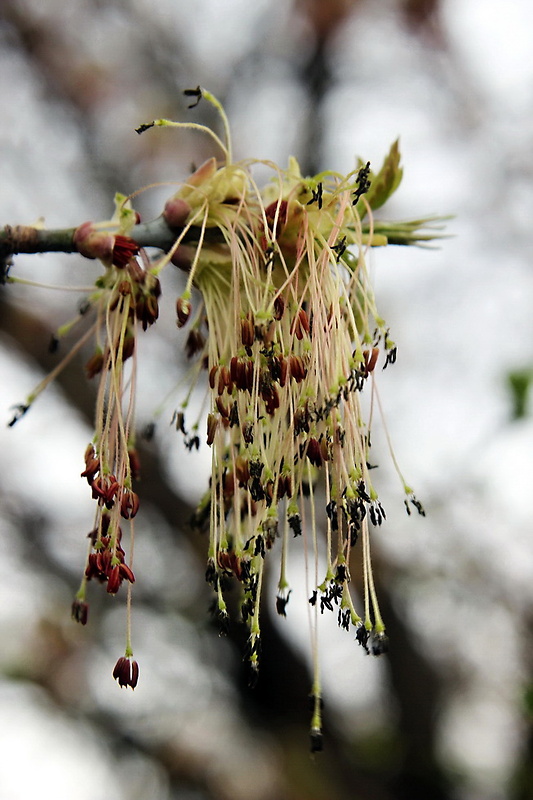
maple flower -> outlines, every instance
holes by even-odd
[[[394,143],[377,173],[362,161],[347,176],[328,171],[305,178],[293,157],[285,170],[270,162],[249,160],[233,163],[228,122],[218,100],[199,88],[186,93],[214,104],[221,116],[224,138],[201,125],[158,120],[138,127],[139,134],[153,127],[191,128],[208,134],[222,151],[223,160],[207,159],[166,202],[161,217],[143,226],[127,197],[116,195],[113,219],[99,223],[84,223],[73,232],[73,246],[85,257],[99,260],[103,269],[78,316],[55,333],[52,348],[88,314],[93,322],[64,359],[16,410],[11,425],[24,415],[46,385],[90,339],[94,346],[86,365],[86,377],[98,380],[94,435],[85,452],[84,477],[97,507],[83,577],[72,607],[72,617],[85,626],[88,619],[87,586],[90,581],[103,584],[110,596],[127,591],[126,652],[112,671],[120,686],[136,686],[139,670],[131,649],[131,593],[135,578],[132,561],[134,522],[141,503],[134,486],[140,471],[134,416],[137,381],[137,336],[158,321],[161,272],[171,264],[186,273],[185,289],[176,301],[177,328],[185,328],[187,357],[196,361],[192,385],[204,375],[208,399],[204,438],[212,453],[210,486],[193,516],[193,525],[209,529],[206,577],[214,592],[213,611],[224,633],[230,622],[224,594],[229,583],[240,584],[240,617],[249,630],[246,651],[252,685],[258,678],[262,648],[260,611],[267,567],[279,569],[275,607],[281,618],[290,613],[289,549],[303,544],[316,563],[306,573],[310,608],[313,670],[311,750],[322,750],[322,697],[317,632],[319,615],[329,610],[367,653],[380,656],[388,646],[372,571],[371,532],[387,519],[371,467],[371,418],[364,409],[378,407],[375,372],[396,362],[397,350],[385,320],[380,316],[367,272],[368,249],[375,246],[424,243],[439,235],[425,229],[430,220],[383,224],[372,215],[398,187],[402,176],[398,143]],[[185,416],[192,387],[173,419],[189,449],[200,447],[199,422],[188,433]],[[425,511],[400,473],[406,510]],[[351,592],[351,571],[356,564],[363,577],[357,605]],[[258,164],[271,170],[271,180],[261,189],[254,178]],[[157,246],[164,254],[149,260],[141,245]],[[368,393],[372,402],[362,405],[362,393]],[[122,533],[127,524],[129,543]]]
[[[194,517],[197,524],[209,526],[207,579],[216,594],[215,615],[228,624],[224,591],[230,577],[241,584],[241,615],[250,632],[246,649],[252,684],[257,678],[261,652],[260,608],[267,560],[277,559],[279,566],[277,611],[285,617],[290,593],[286,556],[294,536],[306,537],[308,551],[326,554],[326,569],[312,585],[310,603],[319,611],[337,609],[339,626],[355,630],[355,638],[376,656],[386,650],[386,636],[374,584],[370,551],[371,527],[383,523],[386,515],[370,472],[370,425],[363,413],[360,396],[369,383],[372,393],[375,369],[395,362],[397,349],[380,314],[367,276],[367,247],[387,244],[387,237],[373,221],[371,210],[395,190],[402,176],[396,142],[377,176],[362,162],[348,177],[327,171],[310,179],[302,176],[297,160],[291,158],[286,171],[268,162],[274,176],[263,191],[253,179],[256,161],[232,163],[228,134],[225,145],[210,132],[225,151],[222,166],[212,157],[196,170],[166,206],[165,215],[182,228],[171,251],[159,261],[161,269],[170,260],[189,273],[185,290],[177,301],[178,328],[192,323],[196,342],[193,352],[207,370],[210,396],[206,435],[212,453],[211,486]],[[321,749],[321,696],[315,620],[313,635],[314,662],[312,750]],[[363,564],[363,609],[356,610],[350,590],[350,568],[354,549]],[[198,308],[192,309],[193,287],[199,292]],[[413,501],[412,490],[403,482],[407,500]],[[181,126],[161,119],[152,125]],[[217,100],[203,93],[222,113]],[[320,545],[320,533],[325,532],[325,549]]]

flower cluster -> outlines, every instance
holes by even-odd
[[[97,398],[95,436],[85,451],[85,468],[80,476],[87,480],[97,507],[95,528],[88,534],[89,550],[83,579],[72,608],[73,618],[85,625],[88,618],[87,583],[93,579],[105,585],[109,594],[116,595],[125,580],[128,586],[127,599],[128,613],[126,655],[118,660],[113,674],[121,686],[136,686],[138,674],[137,666],[129,673],[129,660],[131,656],[130,623],[131,586],[135,580],[130,558],[128,564],[122,542],[122,523],[128,521],[130,528],[130,547],[133,551],[133,521],[139,509],[139,498],[132,485],[139,476],[140,464],[134,442],[135,438],[133,415],[136,383],[136,336],[139,325],[144,330],[158,319],[158,298],[161,292],[158,278],[150,272],[147,260],[144,268],[138,260],[139,246],[127,233],[138,217],[134,217],[125,198],[117,196],[117,211],[114,220],[98,225],[86,222],[75,230],[74,241],[77,250],[86,257],[99,259],[106,272],[96,281],[95,292],[90,296],[84,309],[84,316],[92,310],[94,321],[91,329],[95,342],[94,351],[85,366],[87,378],[99,377]]]
[[[366,275],[365,238],[356,206],[363,177],[359,170],[347,179],[326,173],[311,181],[302,177],[294,160],[285,174],[277,171],[274,182],[263,194],[256,191],[249,169],[232,165],[218,168],[210,161],[197,172],[182,194],[191,207],[189,218],[204,229],[216,227],[225,240],[214,248],[198,246],[188,270],[202,299],[192,330],[204,343],[197,356],[207,365],[211,397],[206,436],[213,451],[211,488],[195,518],[208,522],[210,539],[206,577],[216,593],[216,614],[225,626],[227,613],[224,589],[231,577],[242,584],[241,617],[249,627],[248,655],[252,684],[257,677],[261,650],[260,603],[267,557],[275,550],[280,553],[277,610],[285,616],[290,591],[286,565],[290,539],[304,534],[313,552],[320,552],[319,533],[326,532],[326,567],[309,600],[322,610],[337,607],[342,627],[354,626],[365,645],[372,635],[372,652],[383,652],[386,640],[371,573],[369,523],[380,524],[386,517],[370,474],[370,430],[364,420],[360,396],[381,358],[383,366],[394,360],[396,350],[384,322],[379,316]],[[363,617],[355,609],[349,589],[351,552],[361,536],[365,580]],[[321,704],[317,670],[314,689],[313,747],[317,747]],[[186,294],[178,302],[178,324],[183,325]],[[318,517],[319,496],[325,513]]]
[[[204,439],[213,452],[210,487],[192,518],[193,526],[209,529],[206,577],[214,592],[214,612],[224,632],[229,620],[225,589],[232,583],[240,586],[240,617],[248,627],[247,649],[251,684],[257,679],[261,654],[261,603],[268,561],[278,560],[279,572],[276,611],[285,617],[291,593],[287,564],[292,540],[301,538],[315,560],[309,591],[312,623],[314,677],[312,691],[311,748],[321,750],[321,694],[316,632],[319,613],[336,610],[338,625],[350,631],[368,654],[381,655],[388,647],[372,572],[371,530],[385,521],[385,512],[371,473],[371,414],[376,370],[396,362],[396,346],[377,308],[367,272],[368,248],[389,243],[413,244],[436,236],[422,230],[427,220],[395,224],[375,222],[372,214],[396,189],[402,177],[398,147],[395,142],[377,174],[363,161],[347,176],[327,171],[311,178],[303,176],[294,158],[284,171],[271,162],[232,162],[227,120],[216,98],[199,89],[192,93],[218,107],[225,129],[225,142],[204,126],[159,120],[139,128],[139,134],[153,127],[192,127],[208,133],[225,154],[222,163],[210,158],[191,175],[167,202],[160,218],[143,226],[126,197],[117,196],[115,218],[103,224],[84,223],[73,234],[74,247],[85,257],[98,259],[104,268],[77,321],[91,309],[95,321],[72,352],[94,337],[94,350],[85,367],[88,378],[99,377],[94,438],[86,450],[84,472],[97,508],[83,580],[72,607],[73,618],[85,625],[88,617],[87,582],[97,580],[113,595],[126,583],[128,615],[126,651],[112,673],[121,686],[137,686],[138,666],[132,659],[130,633],[133,527],[140,501],[132,485],[140,472],[133,421],[136,378],[136,335],[157,321],[161,270],[172,264],[186,273],[186,285],[176,304],[178,328],[184,328],[186,355],[196,360],[195,381],[204,374],[209,400]],[[357,610],[350,590],[351,572],[358,558],[363,577],[362,608]],[[189,448],[200,446],[197,423],[192,436],[186,432],[185,403],[174,419]],[[425,512],[401,476],[407,511]],[[257,164],[271,168],[272,180],[260,190],[254,177]],[[150,262],[139,245],[158,246],[164,253]],[[131,531],[129,559],[124,551],[122,528],[126,521]],[[14,420],[26,412],[42,386],[19,408]],[[365,412],[361,399],[368,386],[370,412]],[[61,328],[55,341],[71,329],[74,323]]]

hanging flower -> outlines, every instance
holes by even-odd
[[[178,328],[194,318],[195,339],[203,344],[193,350],[207,370],[210,399],[205,439],[212,450],[211,486],[193,519],[210,530],[206,578],[216,594],[215,614],[225,629],[228,617],[224,591],[231,577],[241,585],[241,616],[250,631],[246,651],[252,684],[257,678],[261,653],[261,598],[267,561],[277,562],[279,573],[276,609],[285,617],[291,591],[287,571],[287,554],[293,538],[303,535],[313,553],[325,552],[327,566],[311,589],[310,603],[314,606],[316,647],[316,614],[336,610],[340,626],[353,632],[366,651],[378,655],[386,651],[387,639],[373,579],[370,548],[371,527],[384,523],[385,512],[370,472],[370,427],[361,407],[361,392],[372,389],[375,370],[396,361],[396,347],[378,310],[368,278],[366,259],[369,245],[386,245],[387,239],[372,220],[371,208],[381,205],[401,180],[398,145],[394,144],[379,174],[374,176],[367,162],[345,177],[329,172],[304,179],[294,158],[285,171],[269,163],[274,178],[261,192],[252,176],[256,162],[232,163],[228,137],[222,166],[211,159],[197,169],[164,209],[168,221],[172,215],[181,229],[171,256],[181,252],[179,266],[189,271],[186,289],[177,302]],[[311,737],[313,751],[321,748],[321,690],[316,652]],[[350,566],[354,549],[363,564],[363,609],[356,610],[350,590]],[[192,316],[192,287],[199,291],[200,305]],[[406,499],[424,512],[404,480]],[[180,125],[159,119],[154,125]],[[319,543],[325,532],[325,549]]]

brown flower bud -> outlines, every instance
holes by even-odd
[[[239,485],[242,487],[246,486],[247,483],[250,477],[249,464],[248,459],[241,456],[237,456],[235,464],[235,470],[236,476],[239,481]]]
[[[253,345],[255,338],[255,327],[254,322],[253,315],[250,311],[246,318],[241,320],[241,338],[243,346],[248,350]]]
[[[376,365],[377,360],[379,355],[379,348],[375,347],[371,351],[365,350],[363,352],[365,371],[366,376],[373,371]]]
[[[137,494],[129,489],[125,489],[122,495],[120,503],[120,514],[125,519],[133,519],[136,515],[139,509],[140,502]]]
[[[209,412],[207,419],[207,443],[210,447],[213,443],[218,425],[218,419],[215,414]]]
[[[101,372],[104,366],[104,354],[100,351],[96,351],[93,355],[85,364],[85,370],[87,378],[90,379],[94,377]]]
[[[284,298],[279,294],[274,301],[274,318],[278,321],[282,319],[284,313],[285,307],[285,302]]]
[[[166,201],[162,217],[170,228],[181,228],[185,225],[191,210],[191,206],[186,201],[179,197],[175,196]]]
[[[118,234],[114,238],[114,244],[112,252],[112,263],[119,268],[123,268],[127,266],[130,261],[140,250],[139,246],[132,238]]]
[[[216,406],[221,416],[225,419],[229,419],[229,409],[220,396],[216,397]]]
[[[119,565],[114,565],[111,569],[109,573],[107,585],[107,592],[110,594],[116,594],[120,588],[121,582],[120,568]]]
[[[302,340],[305,334],[309,335],[310,327],[308,316],[304,309],[300,308],[296,317],[293,322],[292,331],[295,335],[298,340]]]
[[[312,464],[317,467],[321,467],[323,462],[321,451],[320,444],[316,438],[312,437],[308,439],[307,446],[307,456]]]
[[[184,326],[187,322],[190,316],[192,308],[190,301],[187,299],[182,297],[178,297],[176,304],[177,316],[178,317],[177,326],[180,328]]]
[[[304,380],[307,374],[307,370],[304,364],[303,360],[301,356],[297,356],[291,355],[289,359],[290,371],[291,377],[298,383]]]
[[[126,580],[131,583],[135,583],[135,579],[134,574],[131,568],[125,563],[121,563],[119,566],[119,571],[121,580]]]
[[[112,263],[113,249],[115,242],[115,237],[109,232],[97,230],[93,222],[85,222],[76,229],[73,238],[74,245],[79,253],[85,257],[91,259],[98,259],[109,265]]]
[[[88,618],[88,613],[89,607],[87,603],[81,600],[76,598],[72,604],[71,610],[73,619],[83,625],[86,625]]]
[[[113,671],[113,676],[118,682],[121,687],[125,687],[130,686],[133,690],[136,686],[138,681],[139,671],[138,663],[135,660],[130,662],[130,658],[122,657],[118,659]]]
[[[185,272],[190,270],[195,254],[195,249],[187,245],[179,245],[171,257],[171,263],[178,268]]]
[[[204,336],[196,328],[190,331],[185,344],[185,349],[187,358],[191,358],[203,349],[205,342]]]

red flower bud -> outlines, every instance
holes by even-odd
[[[83,625],[87,623],[89,607],[87,603],[78,599],[75,599],[72,604],[72,618],[76,621]]]
[[[125,519],[133,519],[136,515],[138,511],[140,503],[138,495],[131,490],[125,489],[122,495],[120,503],[120,510],[121,516]]]
[[[121,580],[126,580],[131,583],[135,583],[135,579],[134,574],[130,567],[124,563],[119,564],[119,571]]]
[[[312,464],[317,467],[321,467],[323,462],[320,445],[316,438],[311,437],[308,441],[307,446],[307,456]]]
[[[140,250],[139,246],[132,238],[119,234],[114,237],[114,244],[112,252],[112,263],[119,268],[123,268],[127,266],[130,261]]]
[[[97,230],[92,222],[85,222],[76,229],[73,238],[73,242],[78,252],[85,257],[91,259],[98,259],[109,265],[112,261],[113,249],[115,241],[115,237],[109,232]]]
[[[285,307],[285,302],[284,298],[279,294],[274,301],[274,318],[278,321],[282,319],[284,313]]]
[[[164,220],[170,228],[182,228],[186,223],[189,214],[191,210],[191,206],[186,201],[179,197],[171,197],[165,204],[163,215]]]
[[[212,445],[215,437],[216,430],[218,426],[218,419],[215,414],[209,413],[207,420],[207,443],[210,447]]]
[[[177,326],[180,328],[184,326],[187,322],[190,316],[192,307],[190,301],[182,297],[178,297],[176,304],[176,307],[178,319]]]
[[[110,571],[107,584],[107,592],[111,594],[116,594],[120,588],[121,582],[120,568],[119,565],[115,565]]]
[[[87,258],[100,260],[107,266],[113,264],[120,268],[124,268],[139,251],[139,246],[132,238],[119,234],[115,235],[104,230],[100,230],[91,222],[86,222],[79,226],[74,233],[73,242],[78,252]]]
[[[138,681],[139,671],[138,663],[135,661],[130,661],[130,659],[126,657],[122,657],[118,659],[113,671],[113,676],[118,682],[121,687],[125,687],[130,686],[133,690],[136,686]]]

